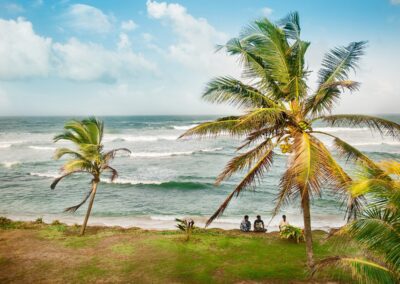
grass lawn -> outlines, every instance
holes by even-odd
[[[60,224],[47,225],[30,222],[11,222],[4,219],[0,224],[0,283],[9,282],[31,283],[36,282],[63,282],[76,283],[99,282],[164,283],[288,283],[311,282],[305,266],[305,246],[280,239],[277,233],[261,234],[249,233],[245,234],[238,231],[208,230],[199,230],[194,233],[190,241],[186,242],[184,235],[177,231],[150,231],[132,228],[128,229],[100,227],[88,227],[86,236],[79,236],[79,227]],[[357,255],[357,249],[349,243],[342,245],[336,240],[325,241],[326,233],[315,231],[314,236],[314,247],[316,258],[337,255]],[[348,272],[331,269],[317,274],[312,281],[316,283],[334,282],[341,283],[351,282]]]

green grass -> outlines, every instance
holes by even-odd
[[[130,229],[89,227],[85,236],[79,236],[79,226],[67,226],[63,224],[52,225],[27,223],[23,227],[20,223],[18,228],[11,228],[9,223],[6,228],[0,228],[0,240],[6,231],[10,243],[28,239],[35,240],[32,249],[38,252],[37,260],[30,255],[30,262],[18,261],[23,260],[23,255],[16,258],[4,252],[0,258],[0,275],[5,271],[10,258],[20,271],[14,274],[31,281],[44,279],[39,277],[39,268],[46,264],[46,271],[54,281],[79,283],[96,282],[187,283],[226,283],[246,281],[271,281],[281,283],[295,281],[308,283],[309,275],[305,265],[305,247],[303,242],[299,244],[279,238],[279,234],[244,234],[237,231],[207,230],[195,230],[190,241],[185,241],[185,235],[177,231],[150,231]],[[337,255],[358,255],[357,248],[349,243],[342,247],[337,240],[324,241],[326,234],[322,232],[314,232],[314,250],[316,259]],[[346,283],[351,282],[350,275],[340,270],[332,268],[317,274],[315,281],[334,281]],[[30,234],[29,238],[20,236],[14,240],[10,232],[17,234]],[[4,282],[13,282],[12,275],[8,275]],[[61,260],[58,251],[62,252],[63,265],[56,264]],[[36,267],[30,270],[27,263]],[[47,255],[43,260],[40,255]]]

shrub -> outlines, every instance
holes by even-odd
[[[290,240],[295,240],[298,244],[300,241],[304,241],[304,234],[303,230],[297,227],[289,225],[287,225],[281,230],[280,234],[281,238],[289,239]]]
[[[34,223],[39,224],[43,224],[44,223],[42,218],[40,217],[41,218],[37,218],[34,222]]]
[[[58,220],[55,220],[50,224],[54,226],[62,225],[62,223]]]

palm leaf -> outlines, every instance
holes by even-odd
[[[260,91],[253,87],[245,84],[240,81],[235,79],[231,77],[218,77],[208,83],[205,91],[203,94],[203,99],[210,102],[215,103],[227,103],[240,108],[270,107],[276,106],[276,103],[267,97],[263,95]]]
[[[368,127],[373,130],[378,131],[382,135],[391,136],[395,138],[400,138],[400,125],[394,122],[385,119],[372,116],[364,115],[331,115],[329,116],[324,116],[316,118],[315,120],[322,120],[330,126],[335,127]]]
[[[235,189],[226,199],[220,206],[216,212],[210,217],[205,226],[211,225],[212,221],[221,216],[234,196],[238,196],[243,190],[247,188],[253,184],[255,180],[260,180],[263,175],[270,167],[272,165],[274,152],[273,153],[273,149],[270,149],[264,153],[264,154],[248,173],[246,175]]]

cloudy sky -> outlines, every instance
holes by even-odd
[[[240,69],[235,59],[227,56],[222,52],[215,53],[215,45],[224,43],[230,38],[238,35],[241,29],[251,21],[263,17],[278,20],[290,11],[298,11],[301,17],[303,38],[312,42],[307,57],[310,70],[317,70],[324,52],[337,45],[345,45],[352,41],[369,40],[369,47],[358,72],[352,78],[363,83],[360,91],[345,96],[335,112],[382,113],[399,113],[400,95],[400,0],[341,0],[331,1],[309,0],[218,0],[198,1],[180,0],[162,1],[129,0],[100,1],[0,0],[0,115],[133,115],[156,114],[226,114],[235,112],[228,107],[211,105],[201,101],[200,96],[206,82],[214,76],[223,75],[240,76]],[[315,71],[310,79],[315,80]]]

